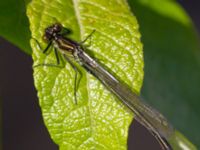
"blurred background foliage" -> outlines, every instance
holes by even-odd
[[[174,126],[200,147],[200,137],[198,132],[200,124],[200,91],[200,43],[199,38],[192,22],[182,7],[174,1],[164,0],[130,0],[130,5],[139,22],[142,36],[142,41],[144,45],[145,71],[145,75],[142,92],[142,97],[163,113],[170,121]]]

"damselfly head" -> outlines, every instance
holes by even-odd
[[[53,24],[53,25],[46,28],[45,31],[44,35],[43,36],[44,41],[49,42],[54,39],[56,35],[60,32],[61,32],[62,28],[62,25],[58,23],[57,23]]]

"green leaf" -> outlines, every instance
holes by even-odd
[[[131,7],[140,23],[140,28],[142,35],[142,40],[144,44],[145,72],[144,86],[143,87],[142,94],[151,104],[159,109],[170,121],[173,125],[196,144],[200,149],[200,138],[199,134],[200,120],[200,108],[199,110],[200,102],[200,50],[200,43],[193,25],[191,21],[185,12],[175,1],[167,0],[129,0]]]
[[[31,33],[30,34],[28,19],[26,15],[26,11],[25,4],[24,0],[8,0],[4,1],[1,1],[0,4],[0,36],[6,39],[17,46],[21,49],[28,54],[31,54],[31,50],[29,42]]]
[[[45,123],[53,140],[59,145],[61,150],[68,149],[72,150],[95,149],[127,149],[127,143],[128,128],[134,115],[105,88],[98,80],[83,69],[79,67],[82,72],[82,76],[78,91],[78,106],[74,102],[74,78],[75,72],[69,64],[64,62],[64,68],[42,66],[34,68],[34,78]],[[97,31],[92,35],[91,45],[86,49],[91,55],[110,70],[116,74],[134,90],[139,93],[142,84],[143,72],[142,46],[140,42],[140,34],[138,31],[138,25],[136,20],[128,8],[126,1],[122,0],[80,0],[60,0],[48,1],[34,0],[28,5],[27,12],[30,22],[30,26],[32,33],[32,37],[38,40],[42,48],[45,48],[48,44],[43,42],[42,38],[45,28],[54,23],[59,22],[64,26],[71,29],[73,32],[71,38],[78,41],[84,40],[87,35],[89,35],[94,28]],[[47,56],[42,53],[35,40],[31,40],[31,45],[33,49],[33,53],[34,65],[41,64],[56,63],[55,57],[53,53]]]

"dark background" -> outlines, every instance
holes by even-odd
[[[3,109],[3,144],[4,150],[58,150],[58,147],[52,142],[46,129],[43,122],[40,109],[38,102],[37,94],[33,84],[32,69],[32,61],[31,57],[25,54],[2,38],[0,38],[0,85],[0,103],[2,103]],[[134,122],[131,126],[128,144],[130,150],[158,150],[160,149],[159,145],[155,139],[150,133],[138,123]],[[189,14],[193,20],[199,32],[200,30],[200,1],[184,0],[178,0],[186,10]]]

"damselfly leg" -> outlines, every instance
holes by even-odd
[[[71,34],[73,32],[71,30],[67,28],[63,28],[61,34],[63,36],[65,36]]]
[[[56,57],[57,65],[61,64],[60,63],[59,55],[57,50],[58,49],[54,48],[54,53]]]
[[[61,56],[60,58],[56,48],[54,46],[53,50],[54,48],[54,54],[56,58],[56,64],[44,64],[46,63],[38,64],[34,65],[33,68],[36,68],[41,66],[54,67],[60,68],[64,68],[64,64],[63,66],[58,65],[60,64],[60,60]],[[48,43],[48,44],[44,50],[42,50],[40,43],[34,38],[32,38],[36,43],[39,48],[41,52],[47,56],[52,52],[52,41]]]
[[[75,72],[75,76],[74,87],[74,92],[75,104],[77,104],[77,93],[80,82],[82,77],[82,73],[70,59],[71,58],[68,58],[65,54],[64,56],[65,58],[70,65],[71,65]],[[79,73],[80,77],[78,79],[78,75]]]
[[[42,52],[47,55],[49,55],[50,54],[52,49],[51,50],[52,42],[53,41],[50,41],[47,46]],[[49,49],[49,53],[48,51]],[[47,54],[47,52],[48,52],[48,53]]]
[[[94,34],[96,30],[93,30],[83,41],[79,42],[80,45],[84,44],[89,38],[90,40],[89,45],[91,45],[91,38],[93,34]]]

